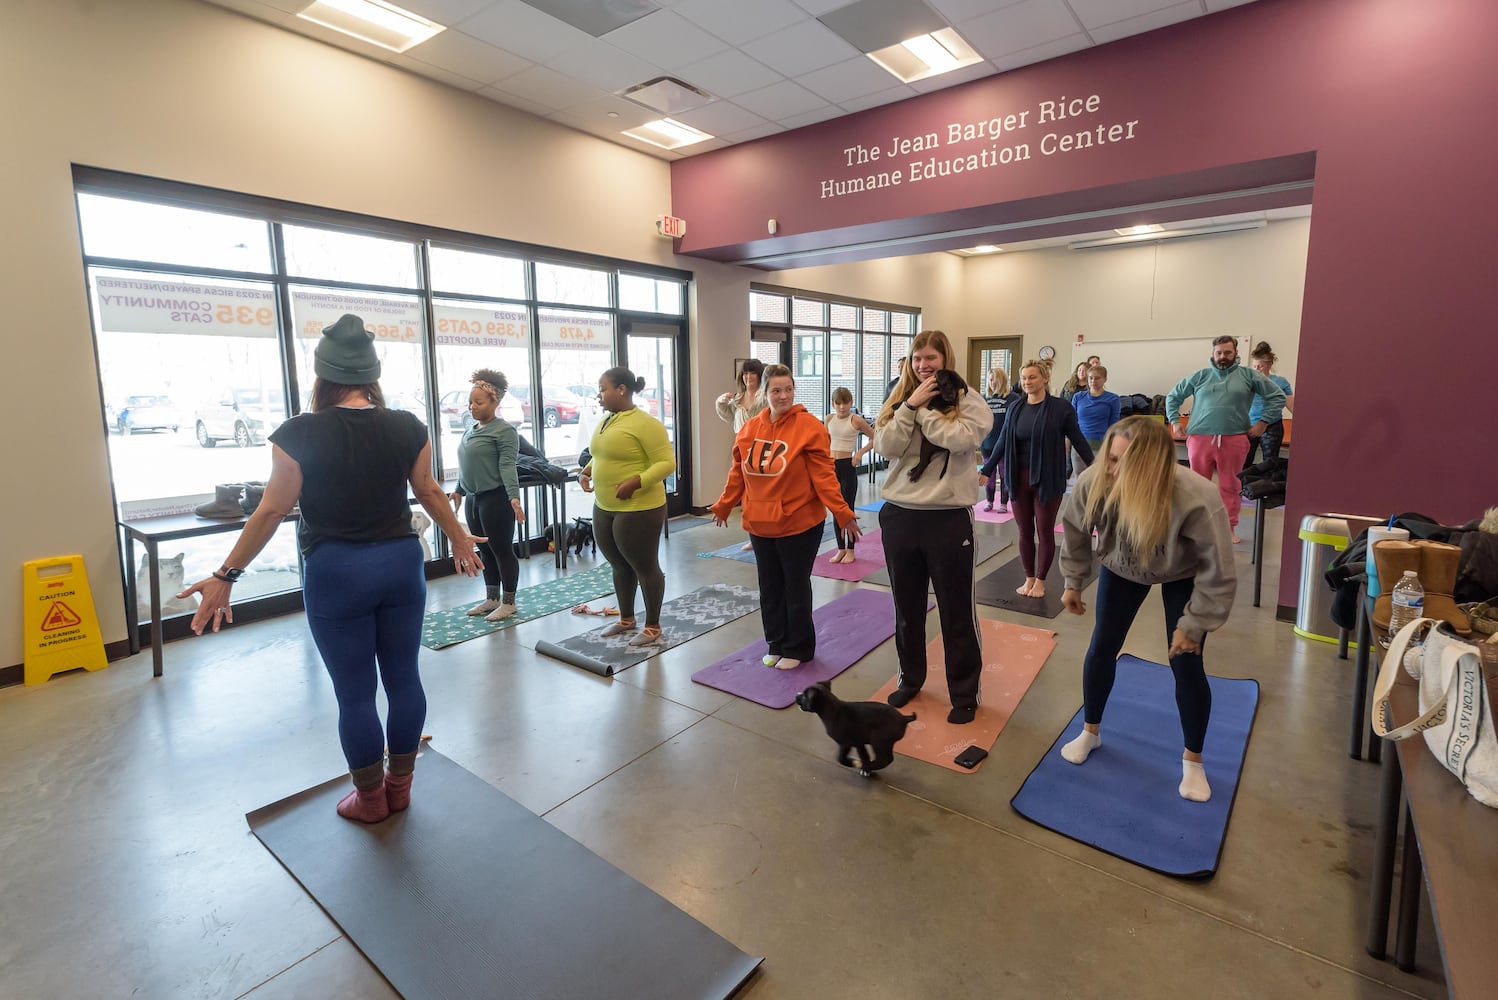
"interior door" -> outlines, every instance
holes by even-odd
[[[1016,384],[1023,359],[1019,356],[1023,346],[1022,337],[1005,337],[973,338],[969,340],[967,371],[963,374],[969,385],[973,386],[986,395],[988,374],[994,368],[1002,368],[1008,375],[1011,388]]]

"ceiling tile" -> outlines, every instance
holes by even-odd
[[[1078,32],[1079,26],[1075,18],[1060,0],[1021,0],[1021,2],[966,22],[962,26],[961,34],[979,52],[997,63],[995,57],[1052,42]]]
[[[819,16],[832,10],[845,6],[854,0],[792,0],[798,6],[813,16]]]
[[[998,71],[986,61],[975,64],[909,84],[917,91],[925,93],[948,88],[962,83],[992,75]]]
[[[207,0],[211,4],[247,15],[274,24],[281,24],[303,5],[300,0]]]
[[[662,67],[637,57],[599,39],[588,38],[577,46],[570,48],[547,60],[549,66],[605,91],[613,92],[664,75]]]
[[[764,125],[723,137],[734,143],[744,142],[785,131],[783,127],[774,123],[767,123]]]
[[[557,110],[551,107],[518,95],[507,93],[494,86],[486,86],[477,93],[483,96],[502,104],[543,117],[548,116]]]
[[[918,95],[914,89],[906,85],[899,85],[868,95],[839,102],[840,106],[850,113],[903,100]]]
[[[1028,49],[1021,50],[992,60],[1001,72],[1041,62],[1092,47],[1092,42],[1087,34],[1078,33],[1064,38]]]
[[[751,3],[740,0],[685,0],[674,8],[677,13],[718,37],[735,46],[808,18],[805,11],[786,0],[755,0]]]
[[[523,53],[525,57],[541,63],[565,50],[579,45],[591,36],[518,0],[498,0],[461,24],[463,32],[488,43],[513,52]]]
[[[860,55],[858,51],[819,22],[814,20],[808,20],[744,44],[741,48],[752,57],[790,77],[794,77]]]
[[[805,113],[784,118],[779,122],[787,129],[794,129],[840,117],[846,113],[838,106],[829,106],[824,108]]]
[[[447,27],[454,27],[491,4],[493,0],[399,0],[398,6]],[[309,0],[272,0],[272,2],[298,3],[304,8]]]
[[[772,121],[793,115],[804,113],[825,106],[826,101],[792,81],[787,80],[767,87],[741,95],[736,99],[736,103]]]
[[[565,111],[557,111],[549,117],[582,128],[593,128],[616,133],[658,118],[660,113],[613,95],[609,95],[596,100],[577,105]],[[610,119],[610,112],[618,116]]]
[[[721,101],[707,106],[682,113],[673,117],[677,120],[717,136],[722,136],[767,123],[765,117],[732,103]]]
[[[727,44],[671,11],[659,10],[603,36],[605,41],[637,56],[672,70],[728,48]]]
[[[558,72],[546,66],[534,66],[499,82],[495,87],[507,94],[520,97],[553,110],[567,110],[599,99],[605,95],[599,90]]]
[[[1085,30],[1151,13],[1179,2],[1179,0],[1066,0]],[[1196,14],[1200,15],[1202,11],[1200,0],[1190,0]]]
[[[457,89],[469,91],[476,91],[482,88],[485,84],[402,55],[391,60],[391,64]]]
[[[1019,0],[925,0],[928,4],[944,15],[953,25],[1019,2]],[[1160,0],[1160,2],[1169,2],[1169,0]]]
[[[853,58],[797,77],[796,82],[833,103],[840,104],[849,99],[874,93],[889,88],[893,79],[889,73],[866,56],[858,55]]]
[[[418,62],[441,69],[481,83],[491,83],[524,70],[532,65],[530,61],[454,29],[449,29],[406,51],[403,55]]]
[[[1142,15],[1101,26],[1090,28],[1089,33],[1095,42],[1102,44],[1125,37],[1146,32],[1201,16],[1200,0],[1187,0]]]
[[[782,75],[735,49],[730,49],[678,68],[673,74],[686,82],[720,97],[731,98],[748,91],[758,89],[783,79]]]

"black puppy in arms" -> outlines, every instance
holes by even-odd
[[[967,389],[966,383],[957,372],[949,369],[940,369],[936,373],[937,394],[927,402],[926,408],[940,412],[948,416],[955,416],[957,404]],[[939,452],[943,457],[944,463],[940,475],[945,476],[950,460],[950,451],[933,444],[922,435],[919,462],[907,473],[911,482],[918,480]]]
[[[823,681],[804,689],[795,700],[802,711],[815,713],[819,716],[827,733],[839,746],[837,762],[846,767],[854,766],[849,757],[850,751],[857,750],[860,772],[865,778],[893,762],[893,746],[904,736],[907,726],[917,718],[915,714],[903,714],[884,702],[844,702],[832,694],[830,682]]]

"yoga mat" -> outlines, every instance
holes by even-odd
[[[956,726],[945,720],[951,706],[945,673],[944,647],[940,635],[927,646],[928,671],[925,686],[901,711],[919,716],[907,729],[905,736],[895,747],[896,753],[965,774],[982,769],[983,763],[970,770],[953,763],[953,759],[971,744],[989,751],[1056,646],[1056,632],[993,620],[979,619],[983,650],[980,704],[973,722]],[[881,687],[869,700],[883,702],[898,684],[897,676]]]
[[[850,563],[831,563],[832,556],[839,554],[837,549],[831,549],[817,556],[811,572],[815,576],[852,582],[860,581],[871,574],[884,569],[886,564],[879,530],[875,529],[860,537],[855,546],[856,560]]]
[[[427,748],[418,761],[411,808],[371,826],[337,817],[333,806],[350,788],[345,775],[252,812],[246,817],[254,833],[401,995],[412,998],[485,998],[497,996],[572,1000],[582,997],[727,997],[740,987],[762,960],[746,955],[704,925],[441,754]]]
[[[981,564],[1006,548],[1012,543],[1012,534],[1007,532],[995,532],[987,530],[980,530],[974,532],[974,540],[977,550],[975,564]],[[864,579],[868,583],[886,587],[890,586],[887,566],[869,573]],[[934,591],[928,586],[928,593]]]
[[[520,589],[516,596],[516,614],[500,622],[489,622],[480,616],[467,616],[466,611],[481,602],[475,601],[452,608],[427,614],[423,622],[422,645],[437,650],[572,607],[612,592],[614,588],[611,568],[606,563],[583,571],[574,571],[554,580]]]
[[[1213,796],[1204,804],[1180,798],[1182,739],[1170,667],[1125,654],[1118,660],[1117,675],[1101,730],[1104,742],[1078,767],[1060,757],[1060,748],[1082,731],[1083,715],[1079,710],[1010,802],[1021,815],[1064,836],[1162,874],[1186,878],[1210,878],[1218,867],[1259,697],[1258,682],[1208,676],[1214,702],[1204,750],[1204,765]]]
[[[1065,588],[1058,561],[1053,563],[1045,579],[1046,592],[1043,598],[1023,597],[1016,593],[1016,588],[1024,584],[1025,576],[1021,560],[1016,557],[1005,563],[988,575],[979,579],[975,586],[975,598],[979,604],[1049,619],[1055,619],[1062,611],[1061,596]],[[1096,578],[1094,574],[1088,577],[1083,588]]]
[[[894,634],[894,604],[890,594],[871,590],[855,590],[815,610],[813,616],[817,638],[817,655],[791,671],[765,667],[760,659],[768,652],[768,645],[762,639],[692,674],[694,682],[730,693],[773,709],[783,709],[793,704],[797,694],[812,684],[836,677]]]
[[[535,645],[538,652],[604,676],[609,676],[759,609],[757,590],[729,584],[712,584],[666,602],[661,609],[662,642],[637,648],[627,644],[640,633],[636,631],[605,638],[600,634],[610,623],[556,643],[544,640]]]
[[[752,549],[743,549],[746,540],[740,540],[712,551],[698,553],[699,558],[723,558],[750,564],[756,564],[756,558]],[[824,529],[819,546],[824,545],[833,539],[834,526],[830,520],[824,522]]]
[[[858,506],[854,509],[858,511],[875,512],[880,510],[886,501],[881,498],[864,505]]]
[[[1012,512],[987,511],[983,509],[986,504],[986,499],[974,505],[973,509],[975,520],[987,523],[1006,523],[1013,520],[1014,516]]]

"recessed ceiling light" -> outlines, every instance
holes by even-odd
[[[612,119],[616,119],[620,117],[620,112],[612,111],[607,112],[607,117]]]
[[[317,0],[296,16],[395,52],[403,52],[445,30],[444,26],[380,0]]]
[[[991,254],[1002,252],[1004,248],[994,245],[979,245],[973,247],[953,250],[949,252],[965,257],[969,256]]]
[[[949,27],[929,33],[905,39],[900,43],[867,53],[870,58],[901,81],[907,83],[925,79],[980,62],[983,58],[953,29]]]
[[[623,134],[664,149],[672,150],[714,138],[711,134],[706,133],[670,118],[662,118],[622,132]]]
[[[1118,235],[1125,236],[1134,236],[1162,232],[1164,231],[1164,226],[1155,224],[1143,224],[1114,230]]]

